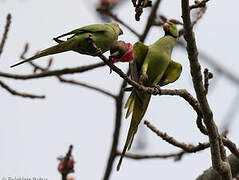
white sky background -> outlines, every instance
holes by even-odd
[[[111,146],[115,113],[115,105],[112,99],[97,92],[81,87],[59,83],[57,79],[52,77],[25,81],[0,79],[16,90],[47,96],[46,100],[34,100],[13,96],[4,90],[0,88],[0,111],[1,115],[0,138],[0,176],[45,177],[49,179],[60,179],[60,175],[56,170],[58,163],[56,157],[65,154],[70,144],[74,145],[73,154],[76,162],[75,173],[71,175],[77,179],[87,179],[91,180],[102,179]],[[0,0],[0,35],[3,33],[7,13],[12,13],[12,22],[4,50],[0,60],[0,71],[22,74],[31,73],[31,68],[27,63],[11,70],[9,66],[20,60],[19,56],[23,49],[25,42],[30,42],[30,48],[27,57],[42,49],[54,44],[52,38],[68,31],[85,25],[102,22],[94,11],[94,0],[88,2],[73,0],[64,1],[54,0],[43,0],[39,1],[27,0]],[[210,1],[207,13],[197,25],[196,30],[196,38],[199,49],[209,54],[219,63],[238,76],[238,40],[239,24],[237,19],[239,1]],[[115,166],[111,176],[111,180],[134,179],[155,179],[162,178],[173,179],[177,178],[194,179],[211,165],[209,149],[201,153],[187,155],[179,162],[175,162],[171,159],[144,160],[139,161],[124,159],[120,172],[116,172]],[[199,131],[196,126],[196,114],[185,101],[177,97],[153,97],[144,119],[148,120],[161,130],[183,142],[196,144],[208,140]],[[210,104],[214,113],[214,119],[220,128],[231,103],[238,93],[235,85],[219,74],[214,73],[214,78],[211,82],[212,88],[208,96]],[[115,73],[109,74],[109,67],[105,67],[81,74],[74,75],[74,79],[106,89],[113,93],[117,93],[122,80]],[[53,56],[55,60],[52,69],[58,69],[83,65],[100,62],[100,59],[81,55],[73,52],[69,52]],[[133,149],[129,152],[148,153],[160,153],[179,152],[176,148],[164,142],[143,125],[142,129],[145,133],[147,142],[147,148],[141,151]],[[187,55],[176,47],[173,53],[173,59],[182,63],[183,67],[182,75],[178,81],[166,88],[186,88],[193,94]],[[133,27],[139,32],[142,32],[147,18],[148,10],[144,11],[140,22],[134,21],[134,10],[131,3],[127,2],[117,11],[118,16]],[[180,1],[162,1],[160,11],[169,17],[180,19],[181,14],[180,7]],[[154,27],[145,43],[150,44],[163,35],[162,30]],[[229,137],[238,145],[238,128],[237,117],[231,126]],[[119,148],[122,149],[130,121],[123,119]],[[121,26],[124,32],[120,39],[133,43],[138,40],[125,27]],[[39,64],[45,65],[49,57],[38,59]],[[116,64],[126,71],[127,64]],[[214,72],[213,68],[202,62],[202,67],[207,67]],[[138,144],[136,138],[134,145]]]

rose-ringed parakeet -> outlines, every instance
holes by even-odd
[[[178,31],[175,25],[171,22],[167,22],[162,26],[165,32],[165,36],[157,40],[153,45],[147,46],[140,42],[135,43],[133,47],[134,49],[135,60],[130,64],[131,74],[131,78],[136,81],[141,83],[145,86],[152,87],[158,85],[162,86],[167,84],[173,82],[178,79],[181,73],[182,69],[181,65],[171,60],[171,54],[176,42],[178,35]],[[126,103],[125,108],[128,108],[126,115],[126,119],[133,112],[131,121],[123,151],[120,158],[119,162],[117,166],[117,170],[119,170],[121,165],[122,161],[127,149],[129,150],[131,146],[139,124],[143,117],[145,113],[149,103],[151,95],[146,92],[140,91],[133,88],[131,93]]]
[[[59,53],[72,50],[81,54],[91,55],[92,56],[96,55],[96,51],[94,46],[92,45],[92,41],[103,53],[109,50],[110,50],[112,43],[113,43],[117,40],[119,35],[124,34],[117,23],[107,23],[105,24],[94,24],[83,27],[80,28],[64,34],[59,36],[53,39],[59,43],[59,44],[41,51],[36,55],[32,57],[11,66],[12,67],[14,67],[23,63],[28,62],[41,57],[45,56]],[[68,35],[73,35],[65,41],[63,41],[59,39],[57,39]]]

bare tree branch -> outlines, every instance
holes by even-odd
[[[231,151],[232,154],[233,152],[234,156],[236,156],[238,159],[239,161],[239,152],[238,148],[237,148],[235,143],[232,142],[232,141],[225,137],[222,137],[223,144]]]
[[[205,135],[209,135],[208,134],[206,127],[203,125],[203,121],[202,116],[198,116],[196,121],[197,125],[197,126],[201,132]]]
[[[102,89],[88,84],[73,80],[74,79],[66,79],[61,76],[56,76],[59,80],[60,82],[72,84],[81,86],[97,91],[109,96],[115,99],[117,98],[116,96],[109,92],[106,92],[108,91]],[[34,72],[39,69],[40,70],[43,72],[45,72],[49,69],[52,62],[52,59],[50,59],[48,64],[46,68],[44,68],[32,62],[28,62],[34,67]]]
[[[203,172],[204,173],[195,179],[198,180],[222,180],[221,175],[220,177],[220,173],[219,175],[216,170],[215,171],[212,167],[208,169]],[[236,177],[239,173],[239,159],[235,156],[232,154],[227,158],[231,168],[231,171],[232,177]]]
[[[101,62],[102,63],[90,64],[92,65],[81,66],[73,68],[66,68],[58,70],[46,71],[40,73],[24,75],[12,74],[10,73],[0,72],[0,77],[10,78],[13,79],[21,80],[34,79],[45,77],[56,76],[65,74],[69,74],[80,73],[95,69],[96,68],[100,67],[105,66],[105,63]]]
[[[198,2],[196,4],[192,5],[188,8],[190,8],[190,10],[197,8],[199,8],[206,7],[206,3],[210,0],[203,0],[200,2],[196,1],[194,2]]]
[[[123,25],[124,26],[135,35],[138,37],[140,37],[140,34],[138,33],[132,28],[123,21],[122,20],[118,18],[118,16],[114,14],[108,9],[107,10],[103,9],[97,9],[97,10],[106,15],[107,15],[113,19],[117,22]]]
[[[46,97],[44,95],[40,95],[39,97],[39,95],[35,95],[26,93],[21,93],[11,88],[3,82],[1,80],[0,82],[0,86],[6,90],[13,95],[22,97],[26,98],[30,98],[34,99],[37,98],[42,99]]]
[[[202,18],[205,13],[207,9],[206,5],[205,7],[201,8],[198,12],[197,15],[192,22],[192,26],[196,25],[198,21]],[[179,30],[179,37],[181,37],[184,33],[184,28],[183,28]]]
[[[186,152],[195,152],[203,150],[209,147],[211,145],[208,143],[200,143],[196,146],[190,144],[188,145],[182,142],[177,141],[177,140],[172,137],[167,135],[167,134],[160,131],[154,126],[149,122],[148,121],[144,121],[144,124],[150,129],[164,140],[170,144],[174,146],[178,147],[182,149]]]
[[[72,84],[77,85],[91,89],[102,93],[115,99],[116,98],[117,98],[116,96],[109,92],[106,92],[108,91],[102,89],[88,84],[73,80],[74,79],[66,79],[60,76],[57,76],[57,77],[60,81],[61,82]]]
[[[206,5],[205,7],[201,8],[198,12],[196,17],[192,22],[193,27],[203,16],[207,9]]]
[[[142,35],[141,35],[139,40],[142,42],[144,42],[148,33],[155,21],[156,15],[159,5],[161,1],[162,0],[157,0],[153,6],[150,14],[148,18],[147,23],[144,30]]]
[[[182,151],[180,151],[177,153],[161,154],[150,155],[144,154],[138,154],[126,153],[124,156],[124,157],[136,160],[152,159],[156,159],[161,158],[161,159],[174,158],[175,161],[177,161],[181,159],[182,157],[186,152],[181,150]],[[119,156],[122,154],[119,152],[117,152],[117,155]]]
[[[108,180],[112,171],[113,164],[117,155],[117,149],[119,138],[121,125],[122,113],[123,103],[124,93],[123,89],[126,87],[127,83],[128,82],[124,81],[123,82],[121,86],[120,91],[117,97],[115,102],[116,108],[115,120],[115,124],[113,136],[113,140],[112,142],[110,154],[108,160],[105,171],[103,180]]]
[[[225,162],[224,160],[224,147],[219,145],[222,144],[221,139],[217,130],[217,127],[214,122],[213,118],[213,114],[208,103],[204,89],[202,81],[201,67],[198,61],[198,54],[195,39],[192,28],[192,22],[191,24],[190,14],[189,1],[187,0],[181,0],[182,6],[182,16],[184,24],[184,31],[185,29],[184,37],[187,43],[187,48],[188,56],[190,63],[191,74],[195,91],[202,110],[204,121],[208,131],[211,152],[213,168],[222,176],[223,180],[231,180],[232,178],[230,167],[225,159]]]
[[[3,48],[5,44],[7,37],[8,31],[9,33],[9,29],[11,22],[11,14],[8,14],[6,20],[7,18],[6,26],[5,24],[5,29],[3,34],[2,39],[0,43],[0,56],[3,50]]]

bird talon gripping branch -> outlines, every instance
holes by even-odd
[[[161,88],[157,83],[154,87],[155,91],[154,90],[154,95],[156,95],[160,94],[161,96]]]
[[[148,75],[147,74],[143,74],[141,75],[139,80],[140,84],[144,84],[148,79]]]
[[[93,56],[98,56],[102,54],[103,54],[102,50],[96,46],[96,45],[93,41],[91,42],[93,47],[95,51],[92,55]]]

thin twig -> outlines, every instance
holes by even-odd
[[[177,153],[161,154],[148,155],[146,154],[138,154],[126,153],[124,156],[124,157],[137,160],[152,159],[156,159],[160,158],[165,159],[170,158],[174,158],[175,162],[176,161],[180,160],[183,155],[184,154],[187,152],[180,150],[182,151],[180,151]],[[117,152],[117,155],[119,156],[122,154],[119,152]]]
[[[73,68],[66,68],[58,70],[47,71],[39,73],[34,74],[22,75],[14,74],[10,73],[0,72],[0,77],[3,77],[13,79],[24,80],[31,79],[35,79],[45,77],[55,76],[60,75],[68,74],[81,73],[98,68],[99,67],[105,66],[105,63],[101,62],[99,63],[83,66],[81,66]]]
[[[232,152],[230,153],[233,153],[238,159],[239,161],[239,151],[235,143],[232,142],[232,141],[225,137],[222,137],[223,144]]]
[[[152,1],[150,0],[132,0],[133,4],[135,8],[135,20],[138,21],[140,20],[140,16],[142,15],[143,11],[144,8],[148,7],[152,7]],[[138,1],[138,3],[135,2]]]
[[[13,95],[22,97],[26,98],[30,98],[34,99],[37,98],[42,99],[46,97],[43,95],[36,95],[25,93],[21,93],[11,88],[3,82],[1,80],[0,82],[0,86],[6,90]]]
[[[197,126],[201,132],[205,135],[209,135],[208,134],[206,127],[203,125],[203,121],[201,116],[198,116],[196,122]]]
[[[84,87],[100,92],[113,98],[116,99],[116,96],[109,92],[100,88],[84,83],[77,81],[76,81],[72,79],[66,79],[61,76],[56,76],[59,80],[60,82],[72,84],[77,85]],[[38,69],[42,71],[43,72],[47,71],[48,68],[49,70],[50,65],[49,67],[49,62],[46,68],[44,68],[32,62],[28,62],[34,67],[35,70],[39,70]]]
[[[207,9],[206,5],[205,7],[201,8],[199,12],[198,12],[196,17],[192,22],[193,27],[203,16],[205,13]]]
[[[208,92],[209,83],[209,79],[212,79],[213,75],[210,71],[209,73],[209,71],[206,67],[204,70],[204,87],[206,95]]]
[[[2,38],[0,45],[0,56],[2,52],[6,41],[9,30],[9,29],[11,22],[11,14],[8,14],[6,20],[8,21],[6,23],[4,32]]]
[[[141,35],[139,40],[142,42],[144,42],[148,33],[155,21],[156,15],[159,5],[161,1],[162,0],[157,0],[153,6],[150,14],[148,18],[147,23],[144,30],[143,34]]]
[[[202,117],[202,114],[199,102],[185,89],[177,89],[173,90],[167,89],[160,89],[160,91],[159,95],[164,95],[179,96],[183,98],[184,100],[188,102],[197,113],[198,116]]]
[[[25,55],[28,51],[29,47],[29,43],[25,43],[25,45],[23,51],[20,56],[21,59],[25,60]]]
[[[167,134],[160,131],[154,126],[149,122],[148,121],[144,121],[144,124],[150,129],[164,140],[170,144],[172,145],[180,148],[187,152],[195,152],[203,150],[209,147],[211,145],[208,143],[200,143],[196,146],[190,144],[188,145],[184,143],[178,141],[172,137],[167,135]]]
[[[199,8],[206,7],[206,3],[210,0],[202,0],[202,1],[190,6],[189,9],[191,10],[197,8]],[[197,1],[196,0],[196,2],[197,2]]]
[[[197,14],[197,15],[192,22],[192,26],[196,25],[198,21],[202,18],[205,13],[207,9],[206,5],[205,7],[200,9]],[[183,28],[179,30],[179,37],[181,37],[184,33],[184,28]]]
[[[117,150],[119,139],[121,124],[122,114],[123,102],[124,94],[125,94],[123,90],[126,87],[127,83],[126,81],[123,81],[122,86],[121,84],[120,90],[115,102],[116,108],[115,121],[115,125],[114,129],[112,145],[111,144],[111,149],[108,160],[105,171],[103,180],[108,180],[112,171],[112,167],[114,162],[117,155]]]
[[[106,15],[107,15],[116,21],[124,26],[135,35],[138,37],[140,37],[140,34],[138,33],[132,28],[119,18],[118,16],[114,14],[109,10],[97,9],[97,10]]]
[[[57,76],[57,77],[60,81],[61,82],[72,84],[77,85],[91,89],[102,93],[115,99],[116,97],[116,96],[109,92],[100,88],[84,83],[77,81],[76,81],[72,79],[66,79],[60,76]]]

